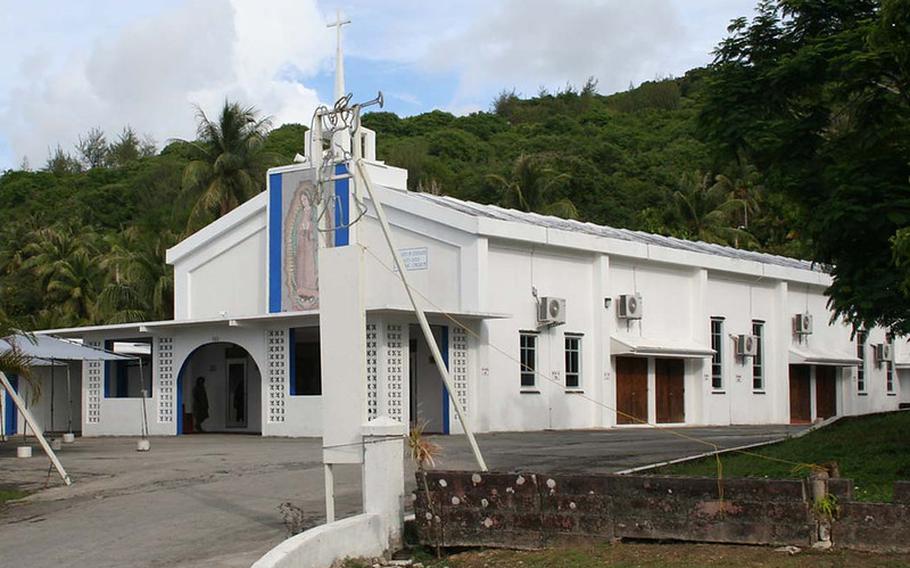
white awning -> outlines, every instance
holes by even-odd
[[[789,362],[792,364],[802,364],[845,367],[848,366],[856,366],[861,364],[861,360],[855,356],[847,354],[830,352],[824,350],[803,345],[798,346],[791,346],[789,353]]]
[[[629,355],[663,357],[694,358],[705,358],[710,357],[715,353],[711,348],[690,340],[680,339],[657,339],[642,337],[625,337],[611,336],[611,349],[613,355]]]
[[[128,360],[135,359],[136,357],[125,356],[45,335],[35,335],[31,337],[15,335],[0,340],[0,354],[12,350],[11,341],[22,354],[38,362],[61,361],[95,361]]]

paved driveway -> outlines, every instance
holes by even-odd
[[[76,444],[64,447],[60,457],[76,482],[71,488],[62,487],[54,472],[48,477],[47,460],[37,455],[27,461],[15,458],[15,443],[0,444],[0,487],[15,485],[38,491],[27,499],[0,510],[0,567],[114,566],[247,566],[286,536],[278,506],[287,500],[301,508],[312,526],[323,520],[323,482],[319,439],[283,439],[215,434],[152,439],[152,452],[136,453],[134,438],[78,439]],[[650,429],[490,434],[478,438],[491,469],[512,470],[607,472],[704,451],[703,445]],[[688,435],[708,439],[725,448],[777,437],[795,430],[789,426],[759,427],[693,428],[680,430]],[[360,471],[354,466],[340,468],[335,478],[338,515],[352,514],[360,511]],[[434,439],[445,448],[437,468],[472,468],[472,457],[463,436]],[[50,488],[41,489],[49,478]]]

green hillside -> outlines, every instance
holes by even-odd
[[[786,253],[800,251],[783,209],[764,202],[758,177],[734,164],[715,164],[694,131],[703,72],[699,69],[682,78],[649,83],[613,96],[596,95],[594,84],[524,99],[506,92],[491,104],[490,111],[457,117],[439,110],[403,119],[386,111],[367,114],[364,125],[377,131],[379,158],[410,170],[410,190],[429,191],[481,202],[577,217],[582,220]],[[173,142],[157,153],[89,167],[77,152],[61,151],[39,171],[8,170],[0,178],[0,311],[29,326],[42,327],[171,317],[170,276],[164,265],[164,250],[186,235],[190,213],[200,193],[184,189],[184,170],[191,159],[189,143]],[[271,165],[289,162],[302,148],[306,129],[299,125],[285,125],[268,132],[263,148]],[[740,206],[729,207],[738,189],[750,193]],[[749,231],[734,231],[742,222],[742,208],[749,210]],[[145,281],[140,292],[122,282]],[[513,189],[517,185],[526,188],[520,200]],[[52,267],[61,268],[66,278],[55,276]],[[719,180],[728,185],[709,194]],[[143,272],[125,279],[125,272]],[[715,219],[699,219],[714,212]],[[263,168],[258,179],[264,188]]]

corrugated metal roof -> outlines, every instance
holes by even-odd
[[[414,192],[409,195],[473,216],[527,224],[561,230],[673,249],[712,255],[819,272],[826,272],[821,266],[813,262],[770,254],[751,251],[698,241],[692,241],[627,229],[623,229],[526,212],[461,200],[447,196],[440,196]]]

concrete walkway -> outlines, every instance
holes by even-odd
[[[76,483],[70,488],[63,487],[53,471],[48,478],[48,461],[37,453],[28,460],[14,458],[16,442],[0,443],[0,488],[20,487],[37,493],[0,510],[0,567],[34,567],[83,566],[97,568],[120,566],[247,566],[286,536],[279,505],[287,500],[302,509],[308,527],[323,521],[323,482],[319,439],[283,439],[215,434],[152,439],[152,452],[136,453],[134,438],[79,438],[73,446],[65,446],[60,456]],[[705,451],[703,445],[650,429],[624,429],[620,430],[491,434],[478,437],[491,469],[575,472],[608,472]],[[682,429],[686,435],[704,438],[725,447],[751,443],[797,431],[789,426]],[[338,470],[336,491],[339,515],[352,514],[360,510],[360,471],[353,466]],[[444,447],[437,468],[473,468],[473,461],[463,436],[433,438]]]

